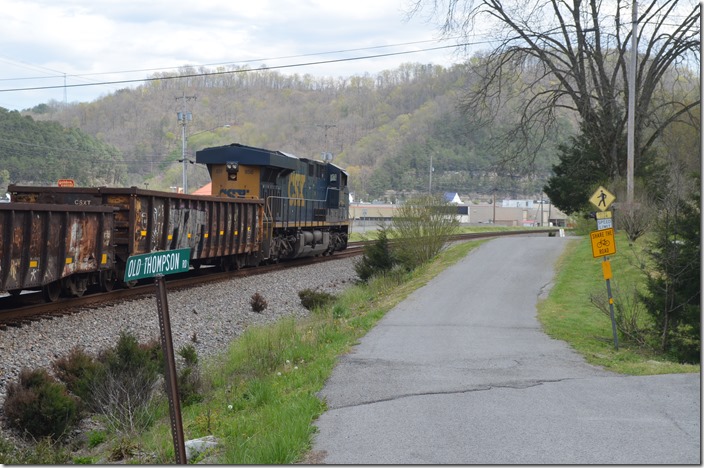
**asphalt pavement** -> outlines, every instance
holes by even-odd
[[[327,400],[328,410],[319,418],[311,459],[323,464],[701,464],[701,375],[695,374],[624,376],[588,364],[563,341],[554,340],[543,333],[536,317],[536,303],[550,291],[555,263],[570,238],[539,236],[504,237],[487,242],[425,285],[388,313],[349,354],[342,357],[320,395]]]

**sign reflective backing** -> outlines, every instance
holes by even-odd
[[[132,256],[127,259],[124,280],[126,282],[159,275],[165,275],[189,271],[190,261],[190,248],[174,250],[153,252],[145,254]]]

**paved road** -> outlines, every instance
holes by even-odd
[[[392,309],[352,352],[342,358],[320,395],[327,399],[329,409],[319,419],[312,455],[319,463],[332,464],[700,464],[700,374],[635,377],[622,376],[588,364],[565,344],[544,335],[536,318],[536,301],[550,289],[555,262],[569,238],[542,237],[498,238],[481,246]]]

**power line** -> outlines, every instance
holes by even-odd
[[[18,88],[14,88],[0,89],[0,93],[22,91],[47,90],[52,89],[86,87],[91,86],[123,84],[156,81],[223,75],[256,71],[264,71],[318,65],[354,61],[385,57],[404,55],[431,51],[475,45],[479,44],[484,42],[477,43],[467,43],[429,48],[412,51],[397,52],[337,59],[298,63],[285,65],[273,66],[265,66],[255,69],[243,69],[213,72],[189,74],[174,76],[121,80],[75,84],[45,86]]]
[[[415,41],[385,45],[348,49],[344,49],[322,52],[274,57],[234,61],[199,64],[189,64],[177,66],[117,71],[67,75],[71,78],[130,73],[147,72],[151,72],[163,70],[171,70],[191,66],[217,66],[233,64],[252,63],[263,62],[275,60],[298,58],[322,55],[326,55],[361,51],[420,44],[440,41],[433,39],[431,40]],[[14,81],[27,80],[50,79],[64,77],[65,73],[45,67],[27,64],[5,57],[0,57],[0,60],[19,63],[37,68],[44,68],[62,75],[34,77],[14,78],[0,78],[0,81]],[[449,37],[443,40],[448,40],[459,39],[459,36],[455,37]]]

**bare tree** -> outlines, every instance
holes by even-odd
[[[505,157],[521,157],[526,153],[515,147],[518,140],[540,146],[542,136],[553,126],[557,109],[572,111],[581,119],[584,131],[598,146],[604,168],[610,177],[624,177],[627,165],[622,142],[627,121],[628,85],[628,60],[632,33],[631,16],[632,0],[603,1],[599,0],[416,0],[412,16],[427,8],[445,20],[441,30],[447,35],[459,33],[470,43],[473,33],[485,34],[487,25],[494,27],[488,33],[497,44],[489,54],[478,61],[474,69],[479,76],[463,104],[464,109],[481,118],[483,123],[492,123],[509,95],[522,99],[520,120],[504,139],[509,150]],[[638,63],[636,75],[635,136],[634,158],[637,165],[641,154],[651,148],[665,129],[674,122],[693,119],[691,112],[700,102],[695,69],[699,68],[700,27],[700,4],[691,0],[651,0],[640,2],[638,14]],[[532,73],[521,73],[530,67]]]
[[[116,372],[109,369],[102,378],[97,380],[93,388],[91,405],[96,412],[104,416],[107,424],[115,431],[130,433],[139,433],[149,427],[154,417],[154,413],[147,410],[159,387],[158,376],[144,369],[139,369],[129,372]]]
[[[432,195],[420,195],[408,200],[398,207],[397,214],[393,219],[391,231],[396,239],[393,246],[393,254],[403,266],[410,270],[432,259],[438,254],[457,231],[459,224],[456,207],[445,200],[442,196]]]

